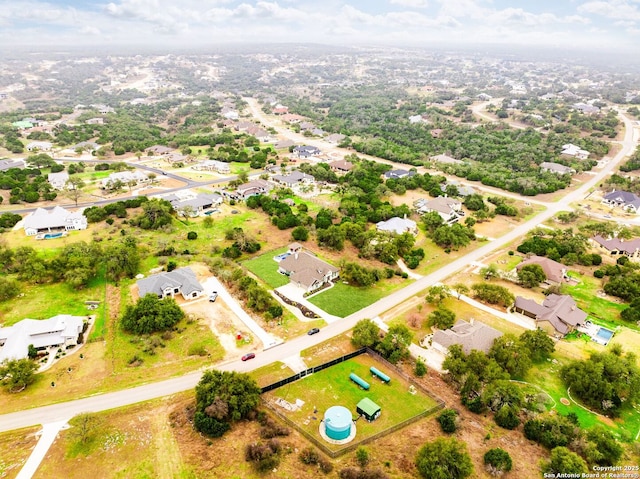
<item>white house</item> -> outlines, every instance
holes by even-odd
[[[49,173],[47,178],[49,183],[54,189],[59,190],[64,189],[69,178],[69,174],[65,171],[54,173]]]
[[[72,212],[60,206],[56,206],[50,210],[42,208],[37,208],[35,212],[25,218],[23,224],[24,229],[27,236],[32,236],[43,233],[52,233],[75,230],[83,230],[87,228],[87,219],[81,212]]]
[[[49,151],[51,150],[53,146],[51,142],[45,141],[34,141],[27,144],[26,147],[28,151]]]
[[[540,165],[540,170],[543,172],[549,172],[557,174],[567,174],[571,175],[576,173],[576,170],[561,164],[550,162],[542,162]]]
[[[418,213],[422,214],[434,211],[438,213],[445,222],[451,224],[457,222],[459,218],[463,215],[461,210],[462,206],[461,202],[453,198],[442,196],[430,200],[420,199],[413,203]]]
[[[196,165],[192,166],[192,169],[196,170],[207,171],[214,171],[219,173],[226,174],[230,173],[230,168],[229,164],[221,161],[215,160],[205,160]]]
[[[197,279],[195,273],[188,267],[184,267],[168,272],[159,273],[137,281],[138,290],[141,298],[148,294],[156,294],[159,298],[172,297],[180,293],[186,300],[197,298],[204,293],[204,289]]]
[[[565,144],[562,148],[561,155],[570,156],[579,159],[583,160],[588,158],[591,153],[586,150],[582,149],[577,146],[573,144]]]
[[[312,176],[296,170],[297,171],[293,171],[287,175],[273,175],[272,180],[288,187],[291,187],[302,184],[306,184],[307,185],[315,183],[315,178]]]
[[[29,345],[33,345],[38,351],[50,347],[64,348],[77,345],[85,323],[85,318],[68,315],[58,315],[45,320],[24,319],[12,326],[0,328],[0,363],[6,360],[27,358]]]
[[[135,170],[133,171],[124,171],[112,173],[108,177],[103,179],[101,187],[104,189],[113,187],[115,183],[119,181],[124,185],[128,185],[131,183],[135,183],[135,185],[145,182],[149,181],[148,176],[144,173],[140,171]]]
[[[389,232],[399,234],[399,235],[407,232],[417,236],[418,230],[417,225],[415,221],[405,218],[393,217],[386,221],[381,221],[376,224],[377,231]]]

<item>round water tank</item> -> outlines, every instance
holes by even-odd
[[[352,420],[352,414],[350,410],[342,406],[334,406],[327,409],[324,416],[325,432],[328,437],[335,440],[342,440],[348,438],[351,432]]]

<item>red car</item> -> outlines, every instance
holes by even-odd
[[[248,353],[244,355],[243,355],[241,359],[242,361],[246,361],[255,358],[255,353]]]

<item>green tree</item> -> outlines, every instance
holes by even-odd
[[[592,452],[591,457],[588,457],[589,462],[595,463],[601,466],[612,466],[618,463],[622,456],[624,449],[614,435],[608,430],[601,426],[595,426],[587,431],[586,436],[587,440],[596,447],[591,448]]]
[[[469,292],[469,288],[466,284],[462,283],[455,283],[457,284],[453,285],[453,289],[457,294],[457,299],[460,299],[462,295],[467,295]]]
[[[576,474],[579,476],[588,472],[588,468],[586,462],[579,456],[565,447],[560,446],[552,449],[550,460],[543,467],[543,472],[556,475],[561,474]]]
[[[428,288],[426,297],[425,298],[428,303],[436,305],[439,305],[450,296],[449,288],[443,285],[435,285]]]
[[[246,374],[226,371],[209,370],[204,373],[195,390],[196,394],[196,410],[194,418],[194,426],[198,431],[213,437],[221,437],[229,428],[231,423],[247,418],[250,413],[255,410],[259,403],[261,390],[253,378]]]
[[[10,278],[0,276],[0,302],[6,301],[10,299],[15,298],[20,292],[20,284],[16,281]]]
[[[539,328],[535,330],[529,330],[520,335],[519,340],[529,350],[531,359],[536,362],[539,362],[547,359],[555,349],[555,343],[544,330]]]
[[[495,340],[489,352],[488,356],[493,359],[506,371],[510,374],[511,378],[522,378],[531,366],[531,362],[529,350],[523,345],[515,335],[511,334],[505,334]]]
[[[411,343],[413,335],[409,329],[403,324],[399,324],[390,327],[387,333],[382,340],[377,344],[376,349],[385,359],[394,364],[401,360],[405,359],[409,357],[409,347]]]
[[[0,365],[0,383],[7,387],[10,392],[20,392],[35,381],[35,374],[38,369],[38,365],[29,359],[25,358],[26,359],[12,359],[3,361]]]
[[[489,473],[494,476],[499,476],[506,472],[509,472],[512,468],[512,460],[509,454],[504,450],[500,448],[489,449],[484,455],[483,460],[486,468]]]
[[[370,460],[369,452],[368,452],[366,448],[363,447],[359,447],[356,451],[356,460],[359,466],[363,468],[366,467]]]
[[[351,343],[357,348],[366,347],[375,348],[380,338],[380,329],[376,323],[370,319],[364,319],[357,322],[354,328],[351,339]]]
[[[131,222],[143,229],[156,230],[166,225],[170,225],[172,221],[174,211],[172,205],[168,201],[161,199],[153,198],[142,204],[143,212]]]
[[[428,322],[429,326],[444,330],[450,328],[454,325],[456,317],[454,312],[448,309],[443,307],[438,308],[428,315]]]
[[[636,355],[632,353],[618,354],[614,351],[603,353],[593,353],[589,359],[572,361],[561,369],[560,374],[566,385],[571,388],[571,393],[584,401],[587,405],[600,410],[607,414],[615,416],[624,401],[634,405],[640,398],[640,372],[636,362]]]
[[[434,441],[425,444],[418,452],[416,459],[416,466],[421,476],[426,479],[463,479],[469,477],[473,471],[473,466],[465,445],[464,443],[459,441],[454,438],[439,438]]]
[[[150,334],[159,331],[166,331],[176,325],[180,320],[184,318],[185,313],[177,304],[173,298],[160,299],[154,294],[150,293],[139,299],[135,305],[128,305],[121,319],[121,324],[124,330],[136,334]]]
[[[84,181],[80,177],[76,176],[70,176],[65,184],[65,194],[72,200],[73,200],[76,206],[78,205],[78,201],[82,194],[82,190],[86,185]]]
[[[545,274],[541,266],[537,264],[529,264],[524,266],[519,270],[517,274],[520,284],[526,288],[533,288],[538,286],[547,279]]]

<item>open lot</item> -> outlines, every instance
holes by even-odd
[[[369,398],[381,407],[381,416],[371,423],[361,418],[356,421],[357,432],[355,441],[360,441],[398,424],[436,406],[438,402],[418,389],[414,395],[409,392],[409,383],[392,370],[371,356],[364,354],[348,360],[265,394],[265,399],[272,401],[276,398],[282,398],[292,403],[299,399],[305,403],[298,411],[280,410],[301,428],[322,441],[318,431],[319,425],[325,411],[331,406],[340,405],[352,410],[353,418],[357,419],[356,406],[362,398]],[[373,365],[392,378],[388,385],[373,377],[368,369]],[[370,389],[365,391],[349,379],[349,373],[354,373],[370,384]],[[345,446],[337,446],[326,443],[332,449],[339,449]]]
[[[0,434],[0,477],[4,479],[11,479],[15,478],[36,444],[38,439],[35,433],[42,428],[38,426],[8,432]]]

